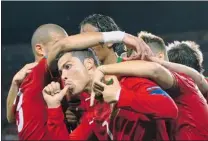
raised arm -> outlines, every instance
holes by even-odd
[[[170,70],[174,70],[172,71],[183,73],[187,75],[193,79],[202,93],[204,94],[208,93],[208,84],[203,75],[198,72],[194,69],[184,65],[170,62],[165,61],[158,59],[155,57],[151,57],[150,60],[156,62],[160,64],[166,68]]]
[[[6,104],[7,110],[7,119],[9,123],[11,123],[15,122],[15,118],[14,111],[13,106],[14,106],[13,104],[17,95],[19,87],[22,82],[28,73],[30,73],[32,68],[33,68],[38,64],[36,63],[31,63],[26,65],[20,70],[20,71],[16,73],[16,74],[13,78],[10,88],[7,98],[7,106]]]
[[[96,45],[103,43],[118,43],[122,42],[129,48],[133,49],[138,53],[141,58],[144,58],[144,55],[148,55],[150,56],[153,54],[152,53],[143,40],[129,34],[119,31],[113,31],[111,32],[91,32],[74,35],[61,40],[54,44],[54,46],[50,48],[47,61],[49,66],[51,65],[51,63],[56,57],[60,52],[67,51],[84,49],[89,48]]]
[[[169,95],[158,86],[156,84],[149,80],[144,78],[132,77],[122,79],[119,85],[119,82],[116,77],[112,77],[113,81],[113,84],[109,85],[107,85],[101,82],[97,81],[94,83],[93,87],[93,91],[96,93],[101,93],[103,96],[104,101],[109,103],[113,102],[117,102],[116,106],[119,108],[125,109],[129,110],[129,108],[136,112],[141,113],[156,119],[176,119],[178,110],[176,105]],[[158,103],[163,103],[162,105]]]
[[[105,65],[103,65],[97,68],[99,70],[105,75],[113,75],[128,76],[132,76],[148,78],[153,80],[154,81],[164,89],[168,89],[172,87],[174,84],[174,78],[170,72],[167,69],[156,63],[152,62],[137,60],[133,61],[128,61],[115,64]]]
[[[54,44],[54,46],[50,48],[48,55],[48,60],[47,58],[48,65],[51,65],[51,63],[56,57],[59,53],[64,51],[79,50],[89,48],[93,46],[97,45],[101,43],[105,43],[110,42],[114,43],[122,42],[122,41],[124,37],[125,33],[120,31],[117,31],[113,32],[93,32],[85,33],[69,36],[61,40]]]
[[[66,94],[68,94],[68,90],[70,89],[70,86],[65,86],[64,89],[61,90],[60,88],[60,84],[56,82],[52,82],[44,88],[43,93],[44,100],[45,100],[48,107],[48,118],[47,122],[48,134],[52,136],[50,137],[54,140],[86,140],[91,136],[93,131],[92,129],[93,125],[90,125],[86,118],[82,118],[82,122],[81,123],[73,132],[69,134],[65,124],[64,122],[64,118],[63,111],[61,107],[61,101]]]

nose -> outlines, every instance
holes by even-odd
[[[63,70],[62,73],[61,77],[64,82],[68,79],[66,72],[66,71]]]

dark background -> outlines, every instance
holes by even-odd
[[[2,25],[1,29],[2,45],[1,51],[2,55],[2,96],[1,100],[2,106],[2,127],[3,139],[11,139],[15,131],[11,129],[6,120],[6,98],[13,75],[25,64],[33,61],[33,56],[30,44],[31,37],[35,29],[42,24],[53,23],[60,25],[70,34],[74,34],[79,32],[79,24],[87,15],[95,13],[100,13],[106,15],[111,16],[120,27],[127,32],[136,35],[136,33],[142,30],[148,31],[160,36],[164,39],[166,43],[175,40],[192,40],[200,44],[204,55],[204,60],[208,60],[208,48],[206,47],[208,44],[208,2],[123,2],[63,2],[8,2],[2,1]],[[204,64],[205,70],[207,70],[208,64]]]

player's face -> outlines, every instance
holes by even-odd
[[[84,90],[87,85],[90,81],[90,77],[89,76],[88,71],[79,59],[75,57],[72,57],[71,53],[66,53],[59,59],[58,63],[58,67],[61,74],[61,78],[63,81],[65,86],[66,85],[72,85],[72,93],[73,95],[78,94]]]
[[[98,59],[102,62],[108,55],[110,51],[110,49],[104,45],[100,45],[102,44],[98,45],[93,47],[92,48],[95,53],[97,57],[98,55]],[[83,32],[98,32],[98,29],[90,24],[86,24],[81,27],[81,32],[80,30],[81,34]]]

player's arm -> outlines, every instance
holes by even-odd
[[[47,60],[49,67],[53,61],[60,52],[67,51],[84,49],[89,48],[96,45],[103,43],[118,43],[122,42],[129,48],[135,49],[137,53],[144,58],[145,53],[146,54],[151,56],[152,52],[150,50],[147,46],[142,39],[136,37],[126,33],[119,31],[114,31],[110,32],[91,32],[79,34],[67,37],[66,38],[61,40],[56,43],[55,43],[53,47],[49,48],[48,58]]]
[[[106,85],[99,81],[94,81],[93,88],[94,92],[97,93],[102,93],[104,100],[109,103],[113,102],[117,102],[117,107],[129,110],[130,109],[136,112],[144,114],[153,118],[159,119],[163,118],[174,119],[178,116],[177,115],[178,110],[176,105],[169,95],[153,82],[147,79],[134,77],[132,78],[127,78],[126,82],[121,86],[120,85],[117,79],[118,78],[112,77],[113,79],[113,84],[111,85]],[[124,84],[131,85],[131,89],[127,88]],[[93,98],[93,94],[91,94],[91,98]]]
[[[175,82],[174,78],[171,73],[171,72],[162,66],[156,63],[152,62],[137,60],[133,61],[128,61],[115,64],[103,65],[97,68],[105,75],[113,75],[128,76],[132,76],[148,78],[154,81],[164,89],[168,89],[172,87],[173,86]]]
[[[89,123],[84,120],[81,123],[73,132],[69,134],[65,124],[64,121],[64,117],[63,112],[61,106],[57,108],[48,108],[48,119],[47,123],[48,131],[51,135],[53,140],[87,140],[92,134],[92,127]]]
[[[43,89],[43,96],[45,101],[46,101],[48,108],[48,120],[47,122],[48,134],[51,135],[52,139],[57,140],[85,140],[89,137],[91,136],[92,132],[90,124],[86,121],[85,120],[70,134],[68,134],[68,131],[64,122],[64,116],[63,111],[61,107],[61,102],[64,96],[67,94],[70,87],[69,85],[65,86],[63,90],[60,90],[60,84],[58,83],[53,82],[47,86]],[[90,130],[85,130],[88,129]]]
[[[156,119],[176,119],[177,117],[178,110],[176,105],[169,95],[158,86],[152,86],[148,84],[139,84],[139,83],[135,86],[135,90],[133,90],[123,87],[121,89],[119,99],[117,105],[118,108],[131,109],[135,111],[149,116]],[[139,94],[142,93],[144,94]]]
[[[113,79],[113,84],[111,85],[106,85],[100,82],[96,81],[94,85],[93,86],[93,90],[96,92],[102,93],[103,95],[104,100],[109,103],[113,102],[117,102],[117,107],[129,110],[130,109],[136,112],[144,114],[153,118],[160,119],[166,118],[169,119],[176,119],[178,110],[176,105],[169,95],[153,82],[147,79],[134,77],[132,78],[126,78],[129,80],[125,80],[123,81],[128,81],[128,85],[132,85],[132,88],[130,89],[125,86],[125,82],[121,87],[120,85],[117,79],[118,78],[112,77]],[[103,86],[103,90],[99,90],[101,85],[102,88]]]
[[[17,84],[12,81],[12,84],[11,84],[9,92],[7,98],[7,106],[6,104],[7,110],[7,119],[9,123],[14,123],[15,121],[15,114],[14,116],[15,112],[14,114],[13,104],[18,92],[18,88],[19,88]]]
[[[26,65],[18,72],[17,72],[13,78],[7,98],[7,106],[6,104],[7,110],[7,119],[9,123],[11,123],[15,121],[15,117],[14,112],[15,109],[13,109],[13,104],[17,95],[19,87],[22,82],[28,73],[30,73],[32,68],[33,68],[38,64],[36,63],[31,63]]]
[[[176,72],[183,73],[187,75],[193,79],[202,93],[204,94],[208,93],[208,84],[206,80],[203,75],[202,75],[194,69],[184,65],[170,62],[165,61],[158,59],[154,57],[151,57],[151,61],[152,61],[156,62],[169,69],[170,70],[172,70]]]
[[[125,33],[120,31],[116,31],[118,32],[109,32],[105,33],[99,32],[93,32],[85,33],[69,36],[61,40],[54,44],[54,46],[50,48],[48,55],[48,59],[47,60],[49,66],[51,63],[56,57],[60,52],[68,51],[85,49],[102,43],[113,42],[122,42],[122,41],[124,37]],[[117,35],[117,37],[115,38],[111,36],[112,35]],[[110,33],[110,37],[109,36]]]

